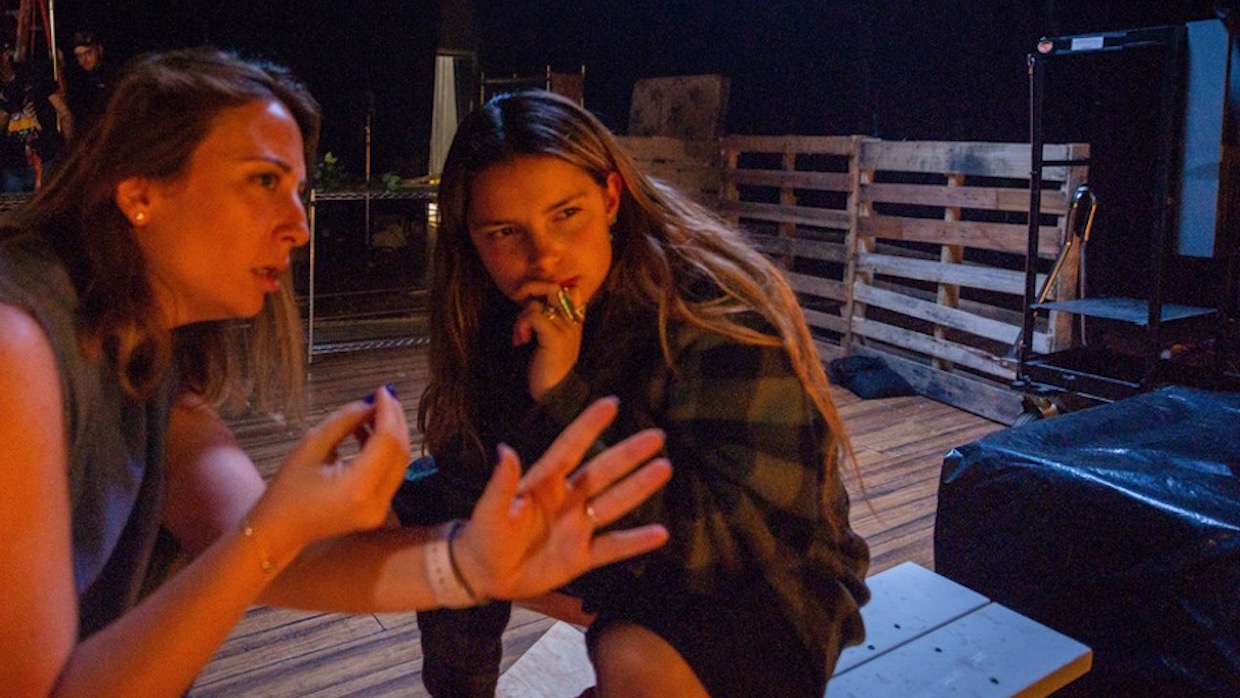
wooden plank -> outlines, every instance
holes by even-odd
[[[956,221],[884,215],[873,215],[860,221],[860,233],[865,236],[897,240],[914,241],[948,245],[960,245],[973,248],[1012,253],[1023,257],[1027,249],[1028,231],[1027,225],[973,221]],[[1061,229],[1053,226],[1040,226],[1038,254],[1045,258],[1054,258],[1059,254]]]
[[[959,306],[960,294],[959,286],[951,284],[939,284],[937,289],[936,298],[937,305],[955,308]],[[961,244],[942,244],[940,248],[940,262],[948,264],[960,264],[964,262],[965,256],[965,246]],[[962,209],[958,207],[945,207],[943,219],[947,225],[955,225],[957,221],[962,220]],[[953,174],[948,176],[948,187],[953,188],[964,187],[965,179],[964,175]],[[935,337],[939,339],[946,339],[949,327],[941,324],[936,324],[933,332]],[[934,364],[937,369],[951,370],[952,366],[940,360],[936,360]]]
[[[978,186],[956,187],[940,185],[897,183],[874,183],[862,186],[860,193],[863,198],[876,203],[894,203],[938,207],[956,207],[972,209],[1027,213],[1029,209],[1029,188]],[[1042,193],[1041,208],[1043,215],[1064,215],[1068,208],[1068,196],[1060,190],[1047,190]]]
[[[962,298],[960,302],[960,308],[974,315],[991,320],[1013,326],[1019,326],[1022,320],[1021,312],[1016,308],[1002,307],[988,303]],[[873,287],[892,291],[915,298],[926,300],[931,300],[935,298],[935,292],[911,286],[906,283],[900,283],[899,279],[891,280],[879,279],[872,283]],[[1021,298],[1015,298],[1014,300],[1018,305]]]
[[[919,394],[1005,425],[1012,425],[1023,410],[1021,394],[1011,389],[970,375],[935,370],[930,367],[891,353],[863,346],[854,346],[853,352],[883,358],[889,366],[907,380]]]
[[[862,218],[873,214],[872,205],[860,195],[861,187],[873,182],[873,171],[860,168],[858,154],[863,137],[858,136],[853,138],[849,169],[851,181],[848,203],[849,226],[845,244],[849,260],[846,268],[844,280],[847,294],[843,315],[849,323],[843,338],[842,345],[846,351],[852,347],[854,338],[851,323],[852,318],[865,316],[865,305],[856,302],[852,290],[857,282],[869,284],[874,283],[874,274],[858,268],[857,260],[861,254],[873,253],[877,244],[875,240],[859,235],[860,222]]]
[[[759,153],[774,153],[793,152],[803,154],[816,154],[849,156],[852,151],[852,136],[761,136],[727,135],[722,140],[723,149],[729,151]]]
[[[947,307],[902,293],[858,283],[853,290],[855,297],[862,302],[963,331],[981,337],[1013,345],[1020,335],[1021,327],[980,316],[964,309]],[[1045,332],[1034,332],[1034,349],[1040,353],[1049,352],[1051,345],[1050,338]]]
[[[273,660],[251,664],[244,670],[210,680],[206,674],[195,683],[190,695],[196,698],[205,698],[244,695],[293,696],[307,694],[314,684],[329,686],[351,685],[352,689],[344,694],[355,694],[364,689],[391,684],[396,693],[412,694],[415,687],[420,688],[421,654],[415,626],[394,633],[372,633],[352,637],[341,643],[326,643],[313,633],[295,638],[275,638],[260,650]],[[246,656],[237,661],[244,667]]]
[[[781,187],[779,191],[779,204],[783,207],[796,207],[798,203],[797,191],[790,187]],[[796,170],[797,155],[793,152],[786,152],[781,155],[782,170],[786,172],[792,172]],[[797,227],[795,222],[785,221],[779,223],[779,236],[791,238],[797,236]],[[780,262],[781,267],[787,269],[791,268],[794,261],[790,256],[785,256]]]
[[[732,202],[721,203],[723,215],[735,216],[782,223],[786,222],[840,229],[847,229],[848,213],[837,209],[818,208],[805,206],[788,206],[740,201]]]
[[[845,320],[840,316],[804,308],[802,311],[808,325],[813,328],[822,329],[837,333],[843,333],[846,326]]]
[[[751,169],[732,169],[724,172],[722,176],[724,180],[734,185],[772,187],[787,187],[803,189],[844,192],[848,191],[849,183],[848,173],[802,171],[786,171]],[[1028,205],[1026,195],[1026,210]]]
[[[943,359],[1000,378],[1010,380],[1015,377],[1014,362],[979,349],[866,318],[853,318],[853,330],[855,334],[913,351],[926,356]]]
[[[717,186],[722,181],[718,169],[709,166],[683,162],[638,161],[638,164],[646,175],[666,180],[674,180],[679,182],[690,181],[707,183]]]
[[[724,212],[725,207],[738,201],[740,197],[738,187],[725,177],[723,181],[720,198],[717,210],[732,227],[739,227],[739,219],[733,215],[729,215]],[[733,171],[737,168],[739,159],[736,150],[723,150],[721,154],[721,166],[725,173]]]
[[[318,613],[314,614],[302,613],[296,620],[258,632],[245,633],[244,629],[229,643],[219,650],[212,661],[198,678],[199,685],[226,684],[255,669],[282,663],[288,653],[298,654],[313,651],[324,651],[381,633],[383,629],[372,616]]]
[[[828,687],[827,698],[903,698],[916,695],[949,695],[973,698],[1045,697],[1087,672],[1092,664],[1092,652],[1084,645],[1001,605],[991,603],[833,678]]]
[[[803,258],[843,263],[847,260],[843,244],[829,241],[809,238],[789,238],[757,233],[751,233],[746,236],[753,246],[768,255],[791,255]]]
[[[796,292],[843,301],[846,296],[846,290],[843,282],[822,277],[783,270],[782,273]]]
[[[1032,165],[1031,148],[1026,144],[953,141],[883,141],[875,139],[866,139],[861,142],[860,166],[865,169],[929,173],[953,173],[965,175],[1029,180]],[[1080,149],[1070,144],[1046,144],[1043,151],[1043,160],[1062,160],[1079,154]],[[1068,167],[1044,167],[1043,181],[1062,181],[1068,177]]]
[[[862,253],[858,260],[859,267],[874,273],[938,283],[951,283],[967,287],[1001,292],[1020,296],[1024,295],[1025,275],[1023,271],[1000,269],[978,265],[943,264],[939,262],[872,253]],[[1035,285],[1040,288],[1045,278],[1045,274],[1038,274]]]

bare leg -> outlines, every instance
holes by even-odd
[[[686,698],[708,698],[708,694],[692,669],[680,654],[662,638],[645,627],[635,624],[616,624],[608,627],[598,638],[591,656],[597,679],[596,695],[600,698],[648,698],[663,697]]]

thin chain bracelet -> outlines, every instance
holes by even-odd
[[[275,563],[259,540],[253,527],[247,517],[242,523],[242,531],[243,535],[247,540],[251,541],[258,552],[260,557],[260,566],[263,571],[270,574],[275,568]]]

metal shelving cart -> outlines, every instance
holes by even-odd
[[[1222,307],[1205,307],[1168,302],[1167,265],[1177,251],[1172,243],[1180,223],[1185,102],[1184,88],[1189,26],[1179,25],[1046,38],[1028,58],[1030,133],[1032,155],[1025,302],[1015,387],[1028,395],[1068,395],[1083,398],[1089,405],[1121,399],[1163,384],[1186,381],[1166,359],[1167,343],[1193,334],[1218,330],[1224,314]],[[1045,291],[1037,292],[1037,251],[1043,168],[1078,164],[1082,162],[1043,160],[1047,67],[1054,63],[1071,64],[1075,55],[1130,52],[1162,51],[1161,70],[1158,80],[1155,157],[1153,177],[1148,190],[1150,209],[1156,213],[1149,222],[1149,252],[1143,297],[1091,297],[1045,302]],[[1072,313],[1082,319],[1091,318],[1131,325],[1140,339],[1128,346],[1113,347],[1084,344],[1044,355],[1031,350],[1037,314],[1049,312]],[[1235,264],[1231,262],[1227,276],[1234,276]],[[1234,278],[1224,281],[1233,290]],[[1066,244],[1072,244],[1073,230]]]

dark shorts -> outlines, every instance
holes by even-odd
[[[741,698],[770,695],[792,698],[821,698],[826,690],[825,657],[814,657],[796,638],[796,630],[778,610],[779,602],[764,584],[751,584],[731,590],[726,598],[714,599],[687,593],[665,594],[647,592],[617,596],[599,610],[598,618],[587,631],[587,642],[592,647],[599,634],[612,624],[626,622],[638,624],[656,633],[674,647],[687,661],[712,698]]]

